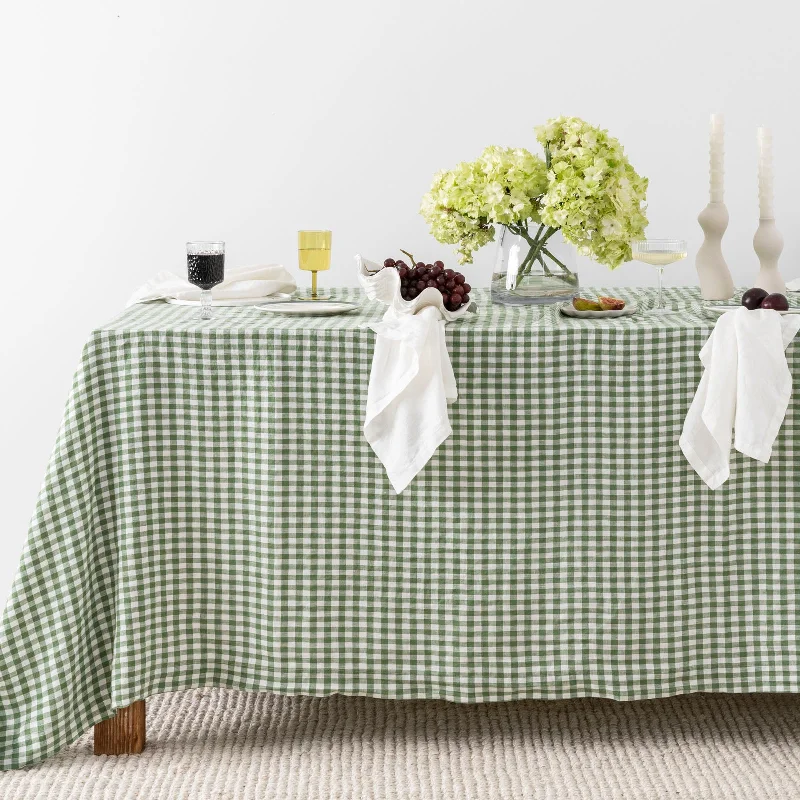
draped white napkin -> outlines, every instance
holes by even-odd
[[[439,446],[452,433],[447,406],[457,399],[457,387],[445,340],[445,322],[437,308],[429,306],[414,314],[403,314],[390,307],[381,322],[369,325],[377,334],[370,377],[364,430],[367,440],[380,460],[395,491],[401,493],[425,465]]]
[[[410,302],[401,298],[399,274],[393,269],[382,269],[381,265],[356,255],[360,281],[367,296],[388,306],[382,322],[369,325],[377,334],[369,385],[364,429],[365,436],[384,467],[395,492],[401,493],[425,465],[439,446],[452,433],[447,406],[457,399],[457,388],[445,338],[444,325],[461,318],[475,318],[475,305],[471,303],[454,312],[445,308],[439,290],[426,288]]]
[[[700,359],[705,369],[684,424],[680,446],[686,458],[698,474],[712,490],[721,486],[730,476],[731,439],[739,452],[765,463],[769,461],[775,439],[785,416],[792,390],[792,379],[784,352],[800,328],[800,315],[780,315],[772,310],[748,310],[743,307],[722,315],[700,353]]]
[[[281,265],[257,265],[226,269],[225,280],[220,284],[212,289],[212,299],[217,300],[254,298],[265,297],[278,293],[292,293],[296,288],[296,282],[290,273]],[[187,278],[168,271],[163,271],[156,274],[152,279],[135,291],[126,304],[130,306],[134,304],[169,298],[200,301],[201,290],[190,283]]]

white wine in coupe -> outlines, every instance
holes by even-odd
[[[649,239],[645,240],[636,240],[631,243],[632,259],[656,267],[658,274],[658,298],[656,307],[648,313],[655,314],[666,314],[671,313],[671,309],[665,308],[663,301],[663,294],[662,283],[664,267],[687,257],[687,244],[686,240],[662,239]]]
[[[654,266],[666,266],[679,260],[681,260],[687,256],[687,252],[667,252],[653,251],[651,252],[639,252],[634,255],[635,260]]]

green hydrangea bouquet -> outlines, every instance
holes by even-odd
[[[521,278],[537,263],[548,274],[560,270],[572,273],[552,252],[548,242],[557,230],[582,253],[613,269],[631,258],[631,241],[642,237],[647,221],[644,211],[648,180],[635,172],[617,139],[576,117],[560,117],[536,128],[536,136],[544,151],[544,159],[522,148],[487,147],[476,161],[459,163],[454,169],[437,172],[429,191],[424,196],[420,211],[438,242],[456,245],[460,263],[471,263],[474,252],[494,239],[496,226],[503,226],[529,245],[516,274]]]

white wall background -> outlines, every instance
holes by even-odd
[[[475,156],[489,143],[536,148],[532,127],[552,116],[572,113],[607,128],[623,142],[636,169],[649,177],[650,236],[688,237],[691,258],[668,271],[668,284],[695,283],[692,255],[702,239],[695,217],[707,201],[707,127],[710,112],[723,112],[727,122],[726,200],[732,217],[724,247],[738,284],[748,284],[757,267],[750,240],[757,224],[756,127],[764,123],[774,128],[777,217],[787,242],[782,261],[785,277],[800,276],[800,164],[793,149],[800,136],[800,64],[794,3],[762,1],[743,10],[715,0],[537,2],[533,0],[362,2],[265,2],[257,0],[31,0],[3,5],[0,56],[0,213],[3,260],[0,419],[0,605],[7,595],[80,351],[91,328],[117,313],[131,291],[158,269],[183,270],[186,239],[220,238],[227,242],[229,265],[278,260],[296,269],[296,230],[309,226],[334,230],[332,284],[354,284],[353,253],[384,259],[402,247],[428,259],[454,257],[430,237],[416,210],[435,170]],[[588,262],[579,264],[582,284],[652,283],[650,269],[629,263],[613,274]],[[488,282],[488,252],[467,272],[474,286]]]

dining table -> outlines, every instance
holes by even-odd
[[[616,294],[637,306],[636,314],[612,319],[570,319],[556,306],[493,306],[487,290],[472,291],[478,314],[446,325],[446,340],[459,392],[449,411],[453,432],[402,494],[396,494],[362,433],[367,390],[381,306],[356,289],[333,289],[332,296],[359,305],[351,314],[299,317],[264,312],[256,307],[215,308],[210,320],[199,319],[197,309],[158,301],[134,305],[91,333],[81,356],[0,629],[0,768],[13,769],[39,762],[96,725],[96,752],[136,751],[145,745],[144,700],[159,693],[208,686],[299,695],[363,695],[396,700],[435,698],[470,703],[593,696],[628,701],[695,692],[797,692],[800,639],[800,401],[794,393],[768,465],[733,453],[730,479],[711,491],[685,460],[677,440],[702,372],[698,354],[715,325],[695,287],[666,288],[667,315],[649,314],[656,297],[652,288],[589,289],[589,294]],[[790,371],[800,376],[800,346],[786,350]]]

